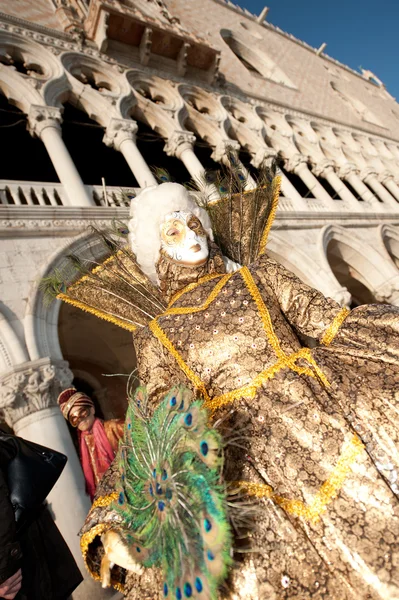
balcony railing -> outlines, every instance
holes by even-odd
[[[17,206],[41,206],[66,207],[70,206],[62,184],[58,183],[38,182],[7,180],[0,180],[0,205]],[[93,206],[104,207],[129,207],[130,203],[129,195],[138,193],[141,189],[112,186],[107,186],[105,195],[102,186],[90,186],[85,186],[89,196],[93,201]],[[331,205],[317,198],[303,198],[304,205],[298,206],[295,200],[282,196],[279,202],[279,212],[331,212]],[[336,200],[338,213],[390,213],[399,214],[399,202],[397,209],[384,203],[371,204],[367,202],[358,202],[358,206],[354,205],[349,205],[345,202]]]
[[[62,184],[58,183],[52,183],[8,180],[0,180],[0,205],[27,206],[52,206],[57,207],[71,205],[68,201]],[[95,206],[129,207],[130,202],[126,194],[130,192],[138,192],[133,188],[125,188],[113,186],[107,186],[105,196],[102,186],[85,186]]]

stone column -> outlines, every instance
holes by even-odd
[[[68,458],[68,462],[58,481],[49,495],[47,500],[55,517],[55,522],[74,556],[83,576],[88,577],[74,594],[74,599],[85,600],[103,598],[101,586],[91,580],[85,568],[80,550],[78,532],[83,524],[90,507],[90,500],[85,491],[85,482],[80,463],[65,420],[56,402],[59,392],[71,385],[73,375],[65,361],[51,361],[48,357],[34,361],[26,362],[16,366],[9,372],[2,374],[0,381],[0,413],[2,417],[18,436],[64,453]]]
[[[374,295],[377,301],[394,305],[399,307],[399,276],[394,276],[386,281],[381,285],[374,291]]]
[[[196,136],[189,132],[181,131],[174,131],[168,139],[164,147],[165,153],[169,156],[174,156],[182,161],[191,176],[198,186],[198,188],[203,190],[208,196],[208,200],[216,200],[220,198],[220,195],[216,188],[213,184],[207,184],[204,179],[205,169],[195,154],[193,147],[196,140]]]
[[[361,179],[371,187],[381,200],[385,203],[385,207],[395,208],[397,211],[398,205],[396,201],[388,191],[378,180],[376,174],[368,169],[361,171],[360,175]]]
[[[380,175],[379,176],[378,178],[381,184],[385,186],[391,194],[396,200],[399,200],[399,188],[397,184],[396,184],[394,180],[394,176],[390,173],[389,172],[385,172]],[[399,209],[399,205],[397,205],[398,210]]]
[[[369,205],[380,208],[380,203],[376,197],[363,182],[359,176],[356,167],[352,164],[347,164],[349,165],[342,166],[339,171],[339,177],[347,181],[352,187],[359,195],[362,199],[365,202]]]
[[[187,170],[195,181],[202,182],[205,171],[204,167],[196,156],[193,148],[196,140],[196,136],[189,132],[181,131],[175,131],[169,136],[164,148],[165,153],[169,156],[173,156],[182,161]]]
[[[298,154],[290,158],[286,163],[286,168],[299,176],[308,188],[314,195],[318,199],[323,201],[333,211],[339,210],[339,205],[337,208],[337,204],[319,182],[310,170],[309,170],[306,159],[304,156]]]
[[[154,176],[139,150],[136,144],[136,135],[138,128],[137,123],[130,119],[122,119],[112,118],[106,130],[103,141],[107,146],[112,147],[116,150],[121,152],[140,186],[143,188],[158,184]]]
[[[32,105],[28,117],[28,121],[29,129],[31,134],[40,138],[44,144],[61,183],[62,183],[71,206],[95,206],[95,204],[88,194],[80,176],[62,139],[61,125],[62,119],[60,109],[46,106]]]
[[[347,205],[352,206],[355,210],[359,210],[359,203],[356,198],[345,185],[343,181],[338,177],[334,170],[333,166],[329,163],[322,163],[318,164],[313,167],[313,172],[316,176],[320,176],[325,178],[336,192],[344,203],[347,203]]]

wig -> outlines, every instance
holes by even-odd
[[[158,279],[155,266],[159,257],[161,246],[160,226],[167,214],[177,211],[190,212],[199,218],[209,238],[213,240],[212,230],[210,220],[206,211],[198,206],[189,191],[180,184],[168,182],[159,185],[146,188],[131,201],[129,228],[129,240],[130,246],[136,257],[140,267],[153,283],[158,283]]]

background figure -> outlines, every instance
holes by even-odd
[[[78,429],[80,456],[86,483],[86,489],[92,501],[99,481],[112,462],[118,448],[119,440],[123,435],[124,419],[116,419],[103,421],[95,416],[95,408],[93,402],[87,395],[72,388],[68,388],[61,393],[58,398],[58,403],[65,418],[74,427]]]
[[[17,532],[13,508],[10,502],[7,480],[7,471],[9,462],[14,458],[12,446],[0,439],[0,597],[9,600],[66,600],[78,586],[83,578],[66,544],[45,505],[39,507],[27,526]]]

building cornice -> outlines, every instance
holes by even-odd
[[[28,207],[0,206],[0,238],[27,237],[54,237],[73,236],[82,234],[92,223],[101,228],[111,226],[113,219],[125,220],[129,219],[129,209],[112,207],[50,207],[32,206]],[[300,229],[319,228],[327,224],[338,224],[344,227],[356,228],[375,227],[385,223],[392,226],[399,226],[399,213],[372,213],[342,212],[278,211],[276,217],[277,229]]]

